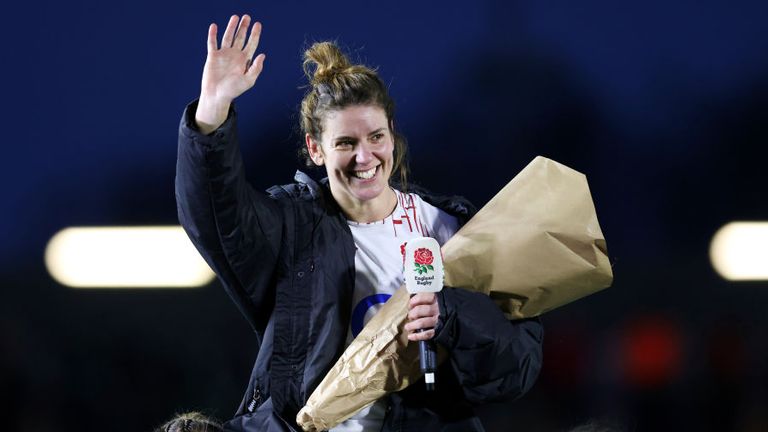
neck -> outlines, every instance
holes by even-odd
[[[367,223],[379,221],[384,219],[392,213],[397,203],[397,198],[395,193],[392,188],[387,188],[380,196],[373,200],[362,202],[357,202],[350,200],[345,200],[341,197],[338,197],[331,191],[341,208],[347,219],[360,223]]]

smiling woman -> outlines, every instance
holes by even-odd
[[[393,140],[384,111],[380,107],[369,105],[357,105],[344,108],[326,118],[325,127],[320,143],[307,133],[306,141],[311,160],[318,165],[325,165],[332,194],[350,220],[368,223],[384,219],[396,205],[395,192],[388,186],[393,163]]]
[[[326,166],[332,194],[350,219],[360,222],[371,222],[385,218],[394,207],[395,197],[389,186],[389,179],[393,172],[399,172],[401,187],[407,187],[406,146],[405,139],[394,131],[394,103],[376,72],[362,65],[352,65],[337,46],[329,42],[313,44],[305,53],[304,70],[313,88],[304,98],[301,107],[301,126],[305,136],[306,146],[303,151],[308,165]]]
[[[304,69],[310,84],[301,105],[302,151],[307,164],[324,168],[327,178],[317,182],[299,171],[293,184],[271,187],[266,194],[256,191],[245,181],[244,166],[238,145],[233,100],[253,86],[264,65],[265,54],[255,55],[262,26],[245,17],[232,16],[219,45],[215,23],[208,30],[208,51],[199,100],[188,105],[180,124],[176,184],[178,215],[184,229],[258,335],[259,354],[237,415],[223,426],[228,431],[299,430],[295,416],[356,334],[404,282],[401,251],[409,240],[428,235],[443,245],[474,212],[472,205],[460,197],[434,197],[427,193],[406,191],[406,142],[394,129],[394,104],[378,74],[371,68],[351,63],[333,42],[314,43],[304,54]],[[447,287],[439,293],[418,293],[410,299],[407,324],[400,330],[411,341],[434,340],[451,354],[440,370],[441,383],[429,398],[425,395],[424,382],[384,397],[335,427],[333,431],[384,431],[404,429],[482,431],[482,427],[470,403],[521,396],[533,385],[541,364],[541,326],[538,320],[509,321],[486,295]],[[399,186],[390,180],[399,176]]]

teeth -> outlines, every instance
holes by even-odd
[[[367,171],[354,171],[354,176],[361,179],[369,179],[373,177],[375,173],[376,169],[376,167],[374,167]]]

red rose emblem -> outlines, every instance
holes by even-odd
[[[416,263],[424,266],[433,264],[433,257],[432,252],[428,249],[424,248],[420,248],[415,251],[414,255],[414,259]]]

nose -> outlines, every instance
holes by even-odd
[[[355,160],[357,164],[361,165],[365,165],[371,162],[374,158],[373,153],[367,144],[368,143],[362,143],[357,146],[355,156]]]

